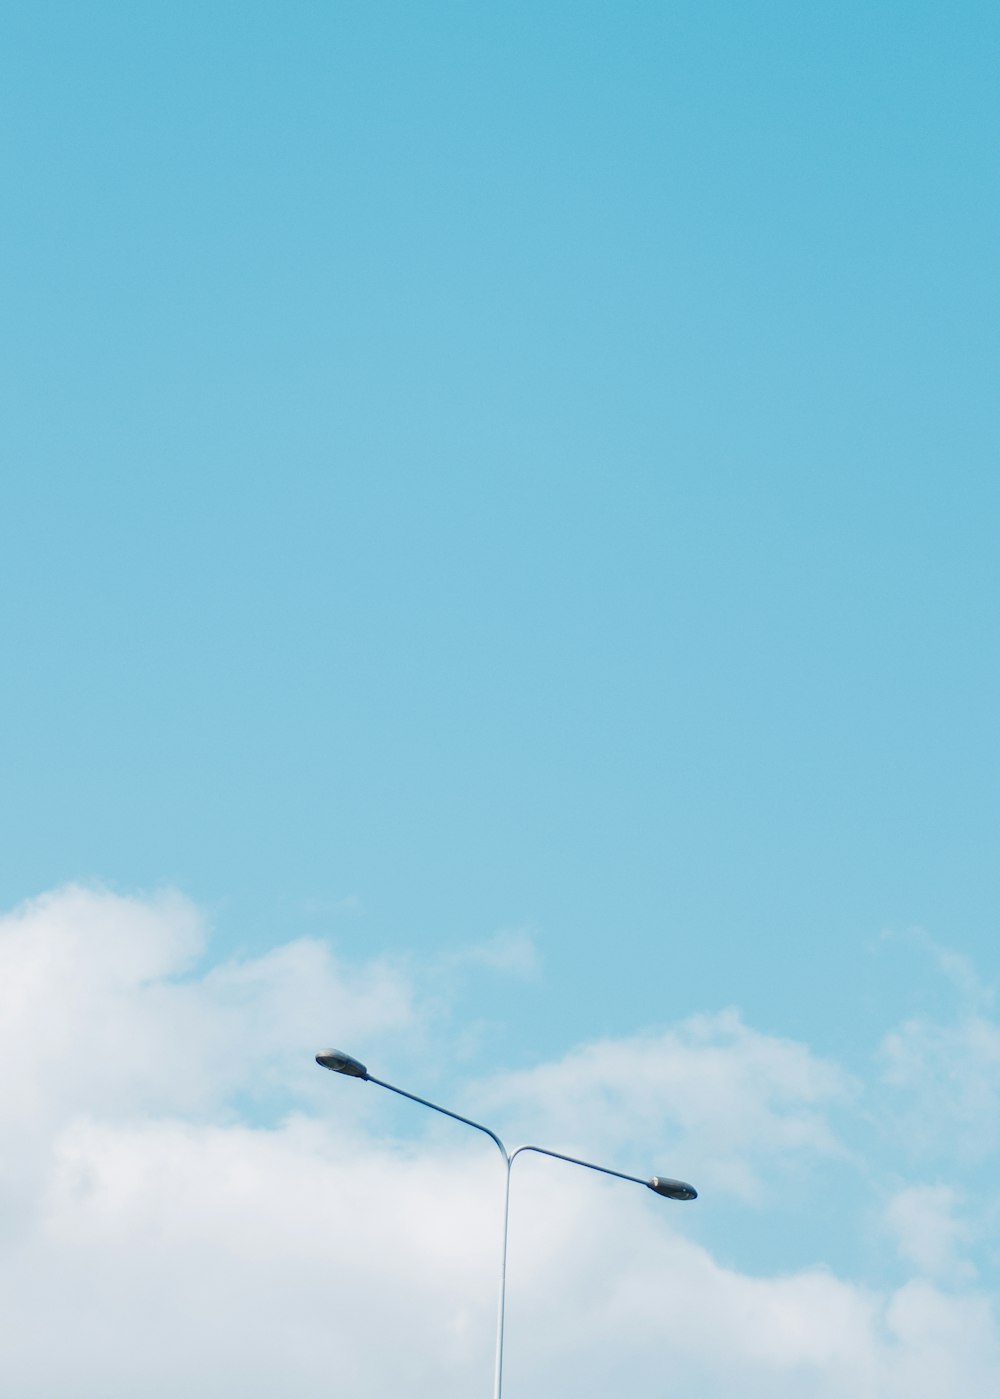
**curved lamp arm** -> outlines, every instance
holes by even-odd
[[[522,1152],[533,1152],[621,1179],[646,1186],[664,1197],[685,1201],[697,1199],[697,1190],[686,1182],[664,1177],[641,1178],[545,1148],[532,1145],[523,1145],[510,1154],[511,1161]]]
[[[498,1135],[486,1126],[371,1075],[364,1064],[340,1051],[326,1050],[316,1054],[316,1062],[321,1066],[351,1077],[356,1077],[380,1086],[396,1094],[473,1128],[488,1136],[497,1146],[506,1161],[510,1159],[507,1149]]]

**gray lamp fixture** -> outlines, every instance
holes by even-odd
[[[343,1052],[333,1049],[328,1049],[315,1054],[316,1061],[320,1066],[345,1075],[365,1079],[369,1079],[366,1067],[357,1060]]]

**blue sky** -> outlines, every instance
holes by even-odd
[[[167,984],[227,965],[270,968],[283,947],[323,946],[347,979],[387,966],[415,1007],[404,1034],[344,1046],[454,1100],[495,1091],[515,1137],[546,1081],[590,1046],[689,1046],[702,1034],[737,1060],[763,1037],[834,1071],[792,1094],[772,1053],[778,1118],[801,1091],[817,1116],[809,1166],[788,1167],[783,1204],[727,1176],[698,1245],[746,1274],[821,1265],[860,1286],[895,1286],[915,1252],[878,1252],[866,1208],[899,1222],[952,1210],[953,1168],[928,1126],[960,1102],[983,1129],[961,1156],[960,1187],[982,1245],[974,1276],[940,1254],[936,1286],[996,1288],[995,1176],[998,764],[996,8],[985,4],[543,4],[32,4],[0,16],[4,172],[0,552],[3,645],[0,906],[48,895],[101,933],[92,905],[49,892],[79,884],[147,929],[156,890],[176,889],[210,931],[196,962],[168,961]],[[274,1125],[298,1098],[273,1069],[266,1110],[239,1085],[218,1112]],[[785,1170],[786,1136],[754,1128],[756,1169]],[[852,1201],[822,1210],[841,1151],[851,1157]],[[702,1168],[692,1119],[673,1100],[662,1109]],[[410,1151],[418,1128],[386,1104],[382,1121]]]

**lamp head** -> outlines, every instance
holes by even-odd
[[[369,1078],[366,1066],[357,1060],[343,1052],[335,1049],[327,1049],[315,1054],[316,1061],[320,1066],[345,1075],[365,1079]]]
[[[697,1198],[697,1190],[688,1183],[674,1179],[661,1177],[652,1177],[647,1183],[648,1187],[657,1193],[667,1198],[682,1201],[693,1200]]]

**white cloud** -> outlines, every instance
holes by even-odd
[[[57,1116],[76,1110],[126,1112],[214,1111],[237,1090],[252,1091],[280,1071],[284,1084],[291,1072],[296,1091],[307,1068],[301,1048],[334,1030],[350,1038],[406,1029],[414,1020],[411,990],[404,977],[378,959],[358,970],[338,966],[325,942],[302,938],[249,961],[226,963],[196,975],[193,969],[205,950],[206,929],[197,909],[171,892],[145,900],[72,886],[28,903],[0,920],[0,1053],[19,1070],[0,1109],[2,1123]]]
[[[889,1092],[883,1095],[883,1121],[898,1149],[952,1170],[956,1163],[982,1163],[1000,1147],[1000,1025],[990,1012],[995,993],[966,956],[938,944],[921,928],[904,935],[931,957],[943,981],[952,991],[953,1008],[949,1019],[936,1019],[926,1014],[909,1017],[885,1036],[879,1050],[882,1081]]]
[[[895,1137],[915,1154],[979,1161],[996,1151],[1000,1138],[1000,1025],[975,1011],[961,1014],[953,1023],[943,1025],[923,1017],[911,1018],[885,1037],[881,1049],[884,1082],[895,1091],[897,1102],[890,1120]]]
[[[325,943],[301,939],[245,963],[225,963],[200,974],[193,971],[205,948],[206,928],[191,902],[169,892],[146,899],[126,898],[104,891],[70,887],[27,903],[0,920],[0,1060],[10,1067],[0,1099],[0,1231],[11,1228],[33,1191],[53,1136],[81,1115],[113,1120],[176,1114],[196,1121],[230,1117],[240,1096],[261,1103],[277,1091],[284,1111],[291,1097],[314,1101],[322,1092],[309,1052],[334,1032],[347,1038],[405,1033],[415,1020],[410,988],[401,975],[377,960],[357,970],[338,967]]]
[[[366,1399],[404,1391],[451,1399],[489,1392],[502,1166],[495,1152],[473,1133],[402,1142],[373,1131],[378,1090],[319,1073],[310,1056],[326,1040],[408,1046],[435,1035],[405,974],[380,961],[348,969],[316,941],[299,941],[248,962],[202,967],[206,931],[196,909],[175,895],[138,900],[74,888],[46,896],[0,921],[0,1047],[9,1066],[0,1112],[4,1164],[0,1304],[4,1319],[4,1389],[20,1399],[103,1399],[334,1394]],[[925,1276],[886,1290],[814,1269],[757,1277],[724,1265],[693,1237],[702,1206],[678,1206],[615,1182],[527,1157],[518,1163],[512,1214],[509,1390],[527,1398],[680,1392],[705,1399],[736,1393],[770,1399],[988,1399],[1000,1384],[1000,1352],[993,1301],[982,1289],[942,1290],[914,1242],[922,1222],[938,1221],[937,1264],[960,1258],[956,1200],[904,1190],[889,1211],[899,1246]],[[546,1142],[576,1133],[602,1152],[649,1138],[684,1155],[705,1134],[729,1170],[757,1182],[784,1158],[805,1163],[841,1150],[825,1114],[850,1105],[852,1086],[841,1071],[798,1045],[757,1033],[731,1014],[693,1019],[663,1034],[583,1047],[557,1063],[482,1085],[511,1121],[546,1120]],[[285,1116],[243,1111],[260,1084]]]
[[[881,935],[881,941],[898,942],[908,942],[923,951],[933,962],[946,980],[960,995],[967,1008],[988,1007],[995,999],[995,991],[981,976],[969,958],[956,950],[942,945],[930,936],[925,928],[913,927],[901,932],[887,928]]]
[[[886,1213],[887,1228],[894,1238],[901,1257],[924,1274],[947,1282],[968,1280],[976,1276],[976,1268],[960,1253],[971,1241],[972,1231],[968,1223],[957,1216],[960,1198],[953,1187],[938,1184],[909,1187],[900,1191],[890,1200]]]
[[[529,928],[519,927],[500,931],[488,939],[460,950],[448,959],[453,966],[480,966],[489,970],[527,980],[535,979],[540,970],[540,958],[536,942]]]
[[[593,1043],[576,1049],[558,1061],[515,1074],[508,1074],[476,1086],[476,1097],[505,1118],[516,1118],[521,1130],[584,1152],[615,1147],[660,1154],[667,1163],[660,1173],[684,1174],[683,1168],[712,1188],[755,1199],[765,1190],[761,1167],[805,1155],[837,1156],[845,1154],[827,1120],[828,1109],[849,1101],[855,1087],[840,1067],[812,1055],[805,1046],[754,1031],[732,1010],[715,1015],[696,1016],[663,1033]]]

